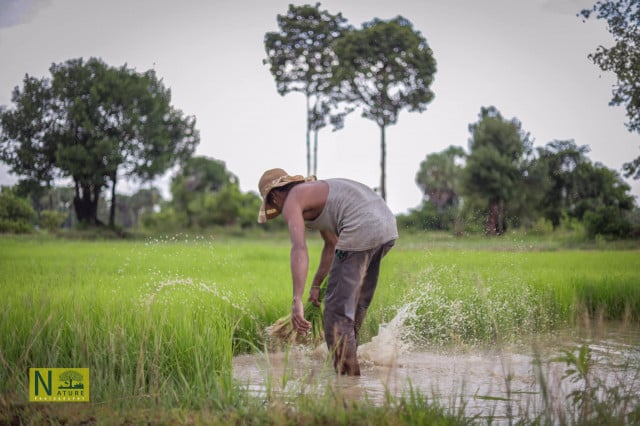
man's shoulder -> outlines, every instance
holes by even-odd
[[[317,180],[315,181],[311,181],[299,184],[293,187],[290,192],[290,196],[292,196],[301,200],[303,205],[322,196],[326,197],[326,193],[328,192],[328,182],[321,180]]]
[[[362,186],[367,186],[360,182],[347,178],[338,177],[336,178],[331,178],[325,179],[323,180],[330,184],[335,183],[341,184],[340,183],[349,185]]]
[[[370,187],[361,182],[357,181],[347,178],[331,178],[326,180],[330,187],[333,186],[338,186],[342,187],[351,188],[351,190],[355,190],[359,192],[374,193],[376,192]]]

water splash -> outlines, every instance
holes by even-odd
[[[405,304],[399,308],[394,318],[389,322],[384,324],[380,324],[378,334],[372,338],[370,342],[363,344],[358,348],[359,355],[363,360],[372,362],[377,365],[391,366],[396,364],[400,355],[409,352],[413,346],[409,328],[405,326],[406,319],[414,316],[419,305],[416,301],[412,301]]]

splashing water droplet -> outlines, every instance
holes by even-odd
[[[383,365],[390,366],[395,364],[400,355],[409,351],[412,345],[407,335],[408,330],[404,325],[405,321],[410,317],[414,315],[418,306],[417,302],[409,302],[399,308],[397,313],[391,321],[385,324],[380,324],[378,334],[373,337],[371,341],[360,346],[358,349],[359,356],[364,360],[370,361],[378,365]]]

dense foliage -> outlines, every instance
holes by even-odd
[[[298,6],[290,4],[287,13],[277,16],[279,31],[266,33],[264,39],[265,49],[267,56],[264,62],[268,64],[275,80],[278,92],[282,95],[292,92],[300,92],[305,96],[307,124],[306,129],[307,175],[316,174],[317,168],[318,132],[331,121],[338,126],[344,115],[337,111],[342,96],[332,79],[332,67],[336,59],[332,46],[333,41],[340,38],[350,27],[340,13],[334,15],[320,8],[317,2],[315,6],[307,5]],[[310,132],[314,132],[314,146],[312,155],[310,143]]]
[[[590,59],[604,71],[611,71],[616,75],[617,81],[612,94],[611,105],[621,105],[625,107],[628,120],[627,125],[629,131],[640,132],[640,0],[604,0],[596,2],[592,8],[582,10],[581,14],[586,20],[594,14],[598,18],[606,21],[610,33],[613,37],[614,44],[608,47],[600,46],[590,55]],[[632,176],[636,179],[640,179],[640,157],[625,164],[624,168],[627,176]]]
[[[421,206],[398,218],[401,227],[407,229],[449,230],[458,234],[483,231],[490,235],[503,234],[509,227],[520,228],[536,233],[544,233],[577,223],[584,229],[585,236],[593,238],[599,235],[611,238],[628,237],[639,231],[638,225],[633,223],[633,213],[637,210],[629,187],[617,172],[588,159],[588,146],[577,146],[574,141],[552,141],[533,151],[527,134],[516,119],[506,120],[494,107],[481,109],[478,122],[470,125],[469,155],[460,147],[451,146],[439,153],[429,154],[421,164],[416,177],[416,183],[425,196]]]
[[[111,206],[109,225],[114,225],[116,205],[116,184],[122,175],[148,182],[192,154],[199,140],[194,117],[185,117],[183,113],[171,105],[171,94],[153,70],[141,73],[126,67],[111,67],[95,57],[85,61],[81,58],[50,66],[51,78],[36,78],[25,75],[22,88],[16,87],[11,98],[15,107],[2,111],[0,118],[2,130],[0,142],[0,159],[11,167],[12,172],[39,187],[49,187],[56,178],[71,178],[75,190],[73,205],[78,221],[90,224],[99,224],[98,205],[104,188],[111,187]]]
[[[363,117],[373,121],[380,129],[381,168],[379,194],[386,200],[386,130],[388,126],[396,124],[403,109],[413,112],[422,112],[435,96],[431,88],[436,70],[436,61],[429,45],[423,35],[413,28],[413,24],[406,18],[400,16],[387,21],[377,19],[364,23],[362,28],[350,31],[333,43],[338,61],[333,66],[333,76],[342,91],[355,106],[361,108]]]
[[[239,180],[220,159],[192,155],[200,139],[193,119],[171,105],[171,93],[152,70],[140,73],[125,66],[112,67],[93,57],[86,61],[81,58],[51,65],[49,79],[26,75],[21,86],[14,89],[11,106],[0,106],[0,158],[21,180],[3,202],[31,206],[35,214],[6,215],[1,232],[26,232],[37,226],[48,231],[106,223],[116,230],[134,229],[146,232],[167,232],[222,227],[241,230],[255,227],[260,198],[254,191],[242,193]],[[629,187],[617,172],[587,158],[589,147],[577,145],[573,140],[554,140],[534,149],[531,138],[516,117],[506,118],[493,106],[481,107],[477,122],[469,124],[468,150],[454,144],[441,152],[428,153],[414,179],[424,197],[419,206],[397,217],[401,230],[442,230],[461,235],[475,233],[502,235],[513,228],[541,234],[564,229],[588,237],[623,238],[640,234],[640,217]],[[355,29],[342,15],[323,10],[317,5],[290,5],[286,13],[277,16],[278,30],[264,34],[265,59],[280,94],[301,92],[307,100],[307,170],[315,173],[318,131],[330,123],[339,128],[347,114],[357,109],[380,127],[381,166],[380,195],[386,198],[386,127],[397,123],[401,110],[422,112],[435,96],[431,89],[437,64],[425,37],[402,15],[389,20],[374,19]],[[621,82],[612,102],[628,104],[629,130],[637,130],[634,55],[637,44],[638,1],[601,1],[581,15],[606,19],[617,43],[614,48],[600,48],[591,58],[604,69],[616,71]],[[147,184],[131,194],[116,193],[117,183],[130,177],[139,183],[149,182],[171,169],[169,195]],[[283,229],[282,220],[274,220],[260,227],[265,230]],[[312,155],[310,144],[310,132],[316,136]],[[633,163],[626,164],[626,173],[631,174]]]

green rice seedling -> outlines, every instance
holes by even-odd
[[[273,324],[290,303],[290,287],[279,280],[288,273],[289,241],[282,239],[161,238],[143,241],[74,241],[32,237],[0,237],[0,290],[4,307],[0,312],[0,423],[49,424],[53,418],[72,425],[95,416],[94,423],[189,423],[234,424],[242,423],[419,424],[427,413],[422,400],[389,403],[383,407],[331,405],[315,393],[282,397],[274,393],[268,402],[251,400],[233,381],[232,356],[265,347],[265,326]],[[409,300],[417,306],[409,328],[428,346],[456,342],[478,344],[515,340],[525,333],[542,333],[571,325],[583,307],[589,315],[601,312],[603,320],[616,319],[629,320],[628,327],[637,327],[639,313],[640,252],[636,250],[562,250],[546,251],[519,243],[512,250],[506,240],[477,239],[469,243],[453,241],[434,246],[416,237],[411,242],[401,239],[385,259],[378,288],[361,333],[361,344],[377,334],[379,324],[389,322]],[[90,367],[92,405],[28,405],[28,369],[32,367],[68,367]],[[618,387],[620,401],[633,410],[637,387],[630,391]],[[322,245],[321,239],[309,241],[311,264],[316,264]],[[52,411],[45,416],[45,410],[85,410],[86,416],[75,417]],[[627,416],[622,424],[638,423],[638,410],[633,418]],[[551,412],[549,424],[561,423],[561,418]],[[321,324],[321,309],[316,309],[317,319],[311,323]],[[307,319],[316,307],[307,306]],[[436,412],[433,423],[442,419]],[[604,404],[590,404],[604,410]]]
[[[320,307],[307,300],[303,306],[305,315],[305,319],[311,323],[311,327],[310,332],[305,335],[299,334],[294,328],[292,322],[292,314],[290,313],[276,320],[273,324],[266,328],[267,335],[276,343],[295,343],[316,345],[321,342],[324,338],[323,316],[322,303],[326,291],[327,279],[321,284],[319,297]]]

